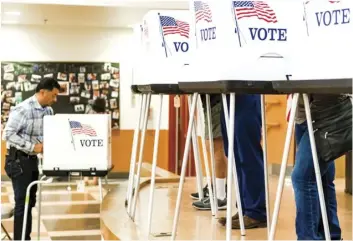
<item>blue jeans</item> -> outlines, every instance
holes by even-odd
[[[296,206],[296,231],[298,240],[320,240],[325,239],[324,230],[322,220],[316,179],[308,131],[306,121],[302,124],[297,124],[295,130],[297,149],[296,161],[292,175],[292,182],[294,190]],[[323,189],[325,200],[331,237],[332,240],[341,240],[341,231],[337,214],[337,205],[334,181],[335,177],[335,165],[333,161],[331,162],[319,162],[322,179]]]
[[[266,208],[264,174],[264,167],[263,152],[261,144],[261,129],[262,125],[261,116],[261,102],[260,95],[236,95],[235,102],[235,115],[234,138],[234,154],[237,170],[238,181],[240,192],[241,202],[243,210],[243,214],[253,219],[260,221],[266,221]],[[228,157],[228,141],[224,115],[223,106],[222,104],[221,125],[225,153]],[[230,95],[227,96],[228,108],[228,114],[229,110]]]

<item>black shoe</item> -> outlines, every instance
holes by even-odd
[[[203,189],[204,198],[205,198],[209,197],[209,193],[208,186],[207,184]],[[197,192],[190,194],[190,197],[195,200],[199,200],[199,193]]]
[[[211,210],[210,198],[208,197],[209,198],[205,198],[200,201],[195,202],[191,205],[194,205],[192,206],[199,210]],[[225,210],[227,206],[227,200],[226,198],[223,200],[217,199],[218,205],[218,210]]]

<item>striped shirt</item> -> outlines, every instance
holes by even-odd
[[[38,143],[43,143],[43,117],[46,115],[53,115],[53,109],[50,107],[42,107],[39,103],[35,94],[33,96],[27,99],[16,106],[10,112],[8,121],[4,129],[4,133],[3,138],[7,143],[7,149],[11,146],[28,154],[36,154],[32,151],[34,150],[34,145]]]

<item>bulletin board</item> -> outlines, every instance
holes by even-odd
[[[73,113],[82,114],[87,112],[96,97],[102,97],[106,99],[106,112],[110,114],[112,119],[112,129],[120,129],[120,72],[119,63],[91,62],[1,62],[1,119],[2,129],[6,124],[10,109],[14,106],[26,99],[34,95],[37,84],[42,78],[49,77],[55,78],[59,83],[61,87],[56,103],[52,106],[55,114],[62,113]]]

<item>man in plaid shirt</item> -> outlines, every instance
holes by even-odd
[[[13,108],[10,113],[8,121],[5,127],[3,137],[7,145],[7,153],[5,161],[5,170],[12,182],[14,193],[15,204],[14,215],[14,240],[21,240],[25,203],[26,190],[31,182],[38,180],[39,176],[37,153],[43,153],[43,117],[46,115],[53,115],[53,109],[49,106],[56,102],[57,95],[59,92],[60,86],[56,80],[52,78],[45,78],[37,85],[35,95],[27,99]],[[32,217],[31,210],[35,206],[37,186],[35,184],[30,191],[30,197],[25,239],[29,241],[32,228]]]

